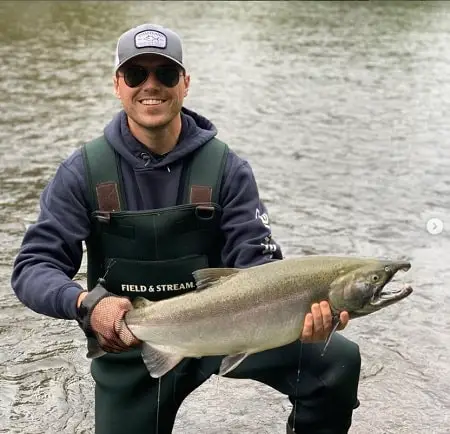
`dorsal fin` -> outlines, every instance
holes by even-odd
[[[221,283],[241,271],[240,269],[234,268],[206,268],[204,269],[197,270],[192,273],[194,277],[196,284],[198,290],[199,290]]]

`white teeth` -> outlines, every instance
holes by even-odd
[[[143,100],[140,102],[144,105],[158,105],[163,103],[165,101],[158,99],[146,99],[148,100]]]

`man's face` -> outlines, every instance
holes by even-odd
[[[127,62],[119,69],[118,73],[114,78],[115,93],[120,99],[131,124],[135,123],[137,127],[148,129],[160,129],[170,124],[179,114],[189,86],[190,76],[184,75],[181,68],[175,63],[161,56],[152,54],[143,54]],[[178,83],[171,87],[174,82]]]

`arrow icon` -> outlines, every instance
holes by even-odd
[[[441,219],[437,218],[432,218],[427,221],[426,227],[428,232],[433,235],[436,235],[441,234],[444,228],[444,225]]]

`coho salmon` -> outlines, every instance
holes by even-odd
[[[238,366],[248,355],[289,344],[300,338],[305,316],[310,310],[313,303],[325,300],[329,302],[333,315],[334,329],[327,339],[327,343],[338,326],[340,312],[347,311],[352,319],[370,314],[399,301],[410,295],[413,289],[409,285],[389,289],[391,280],[399,270],[408,271],[411,266],[410,262],[339,256],[311,256],[284,259],[244,269],[224,268],[207,268],[193,272],[197,289],[179,296],[155,302],[142,298],[136,299],[133,304],[134,308],[125,315],[124,320],[128,328],[142,343],[142,357],[152,377],[159,378],[177,365],[183,358],[190,357],[198,358],[213,355],[224,355],[218,375],[224,375]],[[91,340],[88,357],[98,357],[105,353]]]

